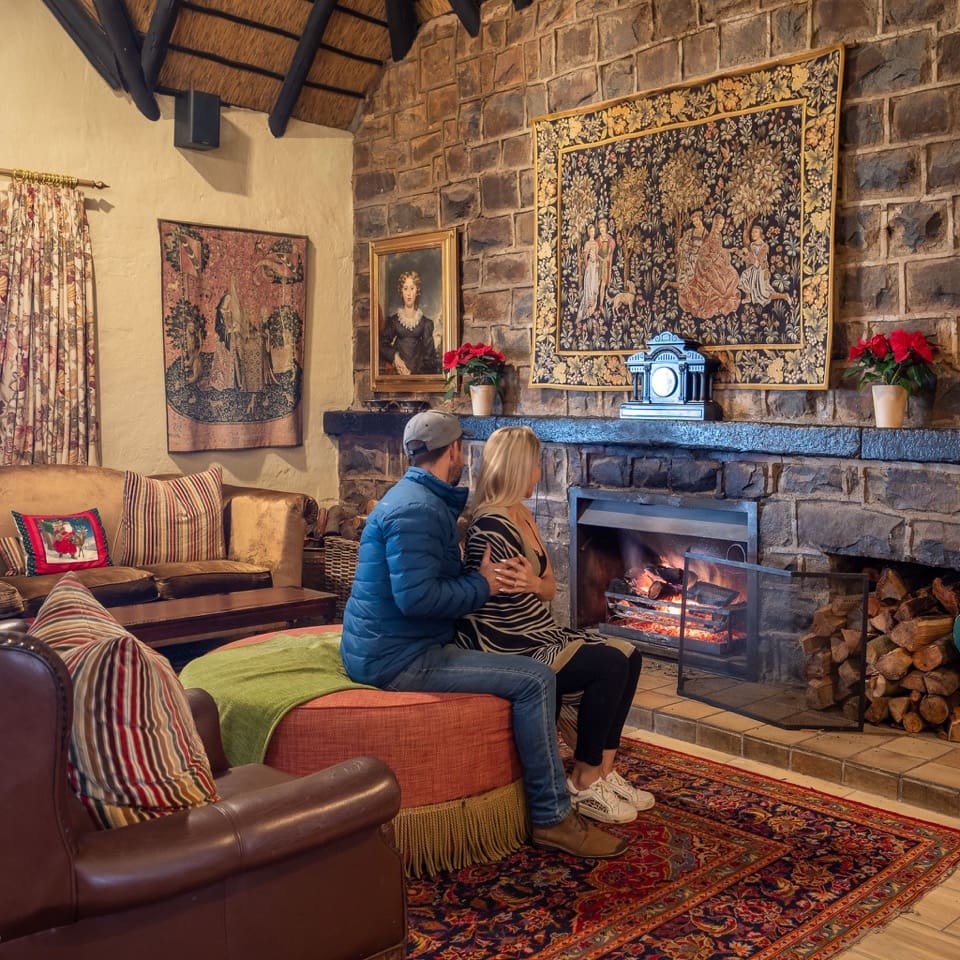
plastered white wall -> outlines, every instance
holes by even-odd
[[[111,90],[40,0],[0,0],[4,33],[0,63],[0,167],[49,171],[108,182],[110,190],[85,189],[94,256],[103,465],[149,473],[199,470],[216,461],[223,464],[227,481],[308,493],[322,500],[337,499],[336,446],[322,433],[323,410],[348,407],[352,398],[352,135],[346,132],[291,120],[284,138],[276,139],[269,133],[266,114],[226,107],[221,113],[221,146],[205,153],[174,147],[174,100],[158,96],[162,117],[154,123],[142,115],[127,95]],[[308,241],[302,447],[168,454],[166,447],[158,218],[307,235]]]

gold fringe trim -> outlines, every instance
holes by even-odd
[[[400,810],[393,822],[398,847],[403,857],[406,873],[411,877],[432,876],[442,870],[453,870],[475,863],[495,862],[509,855],[526,841],[529,835],[522,778],[512,783],[476,796]]]

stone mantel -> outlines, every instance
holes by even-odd
[[[542,442],[579,445],[609,445],[736,452],[769,455],[823,457],[895,462],[934,463],[960,463],[960,429],[880,429],[869,427],[804,424],[755,423],[741,421],[689,422],[668,420],[646,421],[592,418],[495,416],[480,417],[460,416],[464,429],[481,441],[502,425],[530,425]],[[326,411],[323,422],[324,432],[332,436],[351,434],[399,438],[410,413],[354,410]]]

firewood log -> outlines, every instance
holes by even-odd
[[[916,668],[923,671],[931,670],[956,661],[960,656],[953,642],[952,636],[948,635],[938,639],[916,651],[913,656],[913,663]]]
[[[880,599],[902,601],[910,591],[905,581],[896,571],[889,567],[882,570],[874,591]]]
[[[869,722],[875,724],[883,723],[889,716],[889,697],[880,696],[872,700],[867,707],[864,714],[864,719]]]
[[[895,607],[889,606],[884,606],[876,615],[870,618],[869,625],[876,632],[882,634],[889,634],[895,625],[894,613]]]
[[[882,634],[867,641],[865,653],[865,657],[867,665],[875,665],[878,659],[885,654],[897,649],[897,645],[893,642],[887,634]]]
[[[822,677],[811,680],[806,689],[805,696],[806,704],[810,709],[821,710],[832,706],[835,701],[832,677]]]
[[[843,635],[836,635],[830,640],[831,656],[834,663],[842,663],[848,658],[850,651],[842,636]]]
[[[867,615],[869,619],[880,613],[884,606],[883,601],[872,592],[868,595],[867,608]]]
[[[960,742],[960,705],[952,707],[945,727],[946,735],[946,739],[951,742]]]
[[[926,696],[919,704],[919,711],[922,717],[930,724],[934,726],[939,726],[947,722],[951,714],[952,709],[960,703],[960,691],[956,691],[947,697],[936,694]]]
[[[841,705],[841,712],[844,717],[851,721],[856,722],[861,719],[861,698],[857,695],[853,695],[846,698]]]
[[[799,641],[802,651],[806,657],[823,650],[831,643],[828,638],[820,637],[813,633],[809,633],[799,637]]]
[[[862,602],[862,596],[859,594],[839,594],[830,601],[829,608],[833,613],[847,617],[852,611],[860,606]]]
[[[860,628],[843,628],[840,632],[849,654],[855,653],[859,648],[863,638]]]
[[[922,732],[928,724],[917,710],[911,710],[904,714],[901,722],[904,729],[909,733],[914,734]]]
[[[960,615],[960,582],[954,581],[946,582],[941,578],[934,578],[932,585],[932,590],[935,597],[946,611],[955,617]]]
[[[927,693],[933,695],[950,696],[960,688],[960,668],[954,667],[941,667],[922,674],[925,680],[925,688]]]
[[[829,649],[825,649],[815,653],[808,657],[805,666],[805,675],[807,679],[815,679],[829,677],[832,672],[832,658]]]
[[[923,616],[901,622],[890,631],[890,637],[897,645],[913,653],[921,647],[943,636],[951,633],[954,618],[942,615]]]
[[[917,691],[921,693],[926,692],[925,673],[912,668],[900,681],[901,686],[908,691]]]
[[[902,724],[903,718],[907,712],[911,710],[913,705],[911,699],[907,696],[889,698],[888,704],[890,716],[895,723]]]
[[[918,595],[905,600],[898,606],[894,615],[896,621],[900,622],[928,614],[941,612],[939,602],[931,595]]]
[[[860,671],[854,662],[848,659],[841,663],[837,672],[839,678],[847,686],[852,687],[860,681],[861,677]]]
[[[894,649],[882,655],[876,660],[875,665],[879,673],[891,680],[900,680],[912,666],[912,657],[910,653],[902,648],[896,646]]]
[[[843,614],[839,614],[832,611],[829,605],[817,610],[814,615],[812,623],[810,627],[810,632],[817,636],[829,638],[840,628],[846,623],[846,616]]]
[[[868,699],[872,700],[884,698],[888,699],[893,696],[902,695],[903,688],[898,681],[889,679],[878,673],[877,675],[866,678],[865,683],[865,691]]]

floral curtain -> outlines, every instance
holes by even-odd
[[[95,328],[92,251],[83,195],[76,187],[14,179],[0,199],[0,464],[62,463],[81,464],[99,463],[99,426],[96,401]]]

